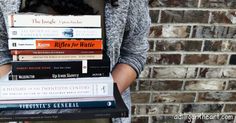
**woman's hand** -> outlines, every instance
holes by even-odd
[[[117,83],[118,88],[121,94],[124,90],[125,90],[133,83],[136,78],[137,75],[134,69],[130,66],[126,64],[117,64],[112,72],[112,76],[115,83]]]
[[[11,64],[8,64],[0,66],[0,79],[1,79],[8,74],[11,70]]]

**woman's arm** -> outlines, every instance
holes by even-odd
[[[8,74],[11,69],[11,64],[6,64],[1,66],[0,67],[0,78],[1,78]]]
[[[126,64],[118,63],[120,64],[117,64],[115,68],[112,72],[112,75],[115,82],[116,82],[120,92],[122,93],[123,91],[129,87],[136,78],[136,76],[137,76],[135,71],[130,65]]]
[[[119,90],[121,93],[131,85],[138,76],[143,69],[144,65],[146,61],[147,53],[149,47],[147,39],[148,34],[150,27],[150,20],[148,6],[148,1],[146,0],[130,0],[129,11],[127,21],[127,23],[123,40],[121,47],[120,57],[117,64],[113,70],[112,73],[113,78],[116,83],[117,83]]]
[[[10,53],[8,49],[8,40],[6,28],[5,23],[4,17],[0,6],[0,78],[1,78],[7,74],[11,69],[11,65],[9,64],[12,58],[11,57]]]

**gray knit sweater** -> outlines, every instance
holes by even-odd
[[[118,0],[119,7],[113,7],[108,3],[106,3],[105,12],[106,36],[107,53],[111,59],[111,66],[113,67],[119,63],[124,63],[129,65],[137,72],[137,76],[142,71],[146,60],[146,54],[149,46],[147,40],[148,31],[150,26],[150,21],[148,7],[148,0]],[[12,60],[9,54],[7,43],[7,35],[6,28],[4,22],[4,17],[6,20],[6,15],[13,12],[18,12],[20,3],[21,0],[0,0],[0,65],[8,63]],[[131,108],[130,93],[128,88],[122,95],[123,98],[129,109]],[[115,119],[114,118],[114,122],[130,123],[130,116],[129,118]]]

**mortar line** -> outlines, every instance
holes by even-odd
[[[201,2],[202,4],[201,0],[198,0],[198,8],[202,7],[201,6]]]
[[[153,23],[152,22],[151,27],[158,26],[168,25],[171,26],[218,26],[231,27],[235,27],[235,24],[231,24],[219,23]]]
[[[158,19],[158,23],[160,23],[161,22],[162,10],[159,11]]]
[[[192,11],[190,10],[195,11],[227,11],[225,12],[230,11],[236,11],[236,9],[232,9],[220,8],[182,8],[178,7],[180,8],[174,7],[152,7],[154,8],[150,7],[149,10],[166,10],[181,11]]]
[[[207,78],[209,79],[205,78],[186,78],[188,79],[184,78],[170,78],[172,79],[166,78],[138,78],[141,80],[145,80],[149,81],[147,80],[154,81],[174,81],[172,80],[180,81],[184,81],[182,80],[189,81],[194,81],[192,80],[197,81],[207,81],[211,80],[214,81],[212,80],[217,81],[221,81],[232,80],[236,80],[236,78]]]
[[[151,52],[151,51],[146,54],[151,55],[157,55],[164,54],[168,55],[169,53],[169,55],[176,54],[191,55],[191,54],[198,55],[204,54],[205,55],[235,55],[236,53],[232,51],[233,52],[224,52],[220,51],[216,52],[212,51],[202,51],[204,52],[198,51],[200,52],[194,51],[159,51]],[[228,64],[230,60],[230,56],[228,59],[227,57],[226,63]]]
[[[212,12],[209,12],[208,24],[210,24],[210,23],[212,19]]]
[[[154,40],[152,41],[159,40],[176,40],[180,41],[178,40],[185,41],[200,41],[204,40],[219,41],[226,40],[231,41],[235,41],[236,43],[236,39],[232,38],[148,38],[148,40]]]

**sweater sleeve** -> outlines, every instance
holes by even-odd
[[[125,33],[123,39],[123,41],[121,47],[120,56],[118,62],[119,63],[124,63],[129,65],[137,72],[137,78],[143,69],[145,62],[146,64],[147,53],[149,46],[147,39],[150,27],[150,20],[147,0],[130,0],[129,12],[128,13],[126,26]]]
[[[5,24],[5,21],[2,10],[1,11],[1,6],[0,8],[0,65],[3,65],[11,62],[12,59],[10,53],[8,49],[8,39],[7,32]]]

